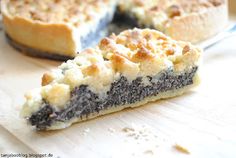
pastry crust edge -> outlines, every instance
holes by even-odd
[[[75,42],[74,35],[74,28],[64,23],[46,23],[38,21],[35,21],[17,16],[14,16],[10,15],[7,9],[7,1],[1,1],[2,18],[4,26],[4,28],[9,37],[19,43],[28,47],[52,54],[57,53],[57,54],[72,57],[74,57],[79,49],[79,45]]]
[[[176,40],[188,41],[194,43],[196,43],[205,40],[221,31],[223,28],[227,26],[228,20],[228,4],[227,0],[225,2],[225,3],[219,6],[212,8],[210,8],[204,11],[197,13],[192,13],[188,15],[181,17],[177,17],[173,19],[166,24],[165,30],[164,32],[171,37]]]

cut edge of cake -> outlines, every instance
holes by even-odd
[[[52,58],[62,60],[70,58],[75,57],[78,52],[89,46],[88,41],[91,41],[90,36],[98,42],[101,37],[100,33],[105,35],[104,29],[112,20],[114,13],[115,13],[116,3],[115,1],[108,1],[107,8],[103,8],[103,11],[100,11],[101,13],[94,15],[97,17],[91,20],[82,24],[77,27],[70,23],[62,22],[46,22],[32,19],[17,15],[12,15],[8,9],[9,0],[1,0],[1,7],[3,19],[4,28],[5,32],[9,38],[9,43],[15,48],[29,55],[34,56]]]
[[[147,98],[137,103],[124,105],[121,107],[113,107],[105,110],[99,113],[93,113],[88,116],[84,116],[80,118],[75,118],[69,121],[65,122],[59,122],[61,121],[56,122],[51,126],[44,129],[42,130],[61,130],[65,128],[70,127],[72,124],[87,121],[92,119],[96,119],[98,117],[117,112],[121,111],[125,109],[132,108],[137,108],[145,104],[155,102],[159,100],[171,98],[180,96],[187,92],[188,91],[196,87],[200,84],[200,79],[199,74],[194,75],[193,84],[184,88],[180,90],[174,90],[162,93],[152,97]],[[35,129],[40,130],[42,129],[37,129],[37,128]],[[23,114],[22,115],[23,117]]]

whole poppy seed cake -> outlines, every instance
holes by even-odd
[[[102,39],[97,47],[84,50],[73,59],[64,63],[55,70],[49,73],[45,73],[42,78],[42,87],[31,91],[26,94],[26,101],[21,112],[22,116],[24,116],[32,126],[39,130],[51,130],[64,128],[69,126],[73,123],[93,118],[102,115],[118,111],[130,107],[136,107],[155,100],[177,96],[182,94],[199,83],[199,79],[198,74],[201,50],[187,42],[176,41],[155,30],[147,29],[135,29],[122,32],[118,35],[113,34],[109,37]]]
[[[1,7],[3,18],[4,30],[9,43],[15,48],[31,56],[44,57],[52,59],[58,59],[63,60],[74,57],[81,51],[89,46],[93,43],[97,44],[101,37],[105,37],[104,34],[109,31],[114,32],[119,32],[123,29],[123,25],[129,28],[138,27],[145,27],[159,30],[176,40],[192,42],[200,42],[214,35],[222,30],[227,25],[228,17],[227,0],[118,0],[40,0],[1,0]],[[110,29],[113,24],[118,27]],[[115,22],[111,24],[112,18]]]

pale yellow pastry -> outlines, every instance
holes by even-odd
[[[227,25],[228,19],[228,11],[227,0],[144,0],[120,0],[118,9],[120,14],[127,17],[129,21],[133,21],[137,23],[138,26],[145,27],[149,27],[157,29],[177,40],[187,41],[196,43],[206,39],[217,33],[223,29]]]
[[[12,45],[21,50],[32,53],[36,53],[36,55],[53,57],[55,54],[59,59],[60,56],[73,57],[93,40],[97,37],[99,37],[99,31],[105,27],[112,20],[116,4],[116,0],[2,0],[1,5],[3,17],[3,21],[6,33]],[[33,49],[26,49],[31,48]]]
[[[65,128],[76,122],[93,118],[102,115],[121,110],[130,107],[136,107],[155,100],[177,96],[182,94],[199,83],[199,78],[198,74],[201,52],[201,50],[187,42],[176,41],[155,30],[147,29],[134,29],[125,31],[117,35],[113,34],[109,37],[102,39],[97,47],[84,50],[73,59],[66,62],[53,71],[43,75],[42,82],[42,87],[31,91],[26,94],[26,102],[23,107],[21,114],[34,126],[39,130],[49,130]]]

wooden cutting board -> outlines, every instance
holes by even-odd
[[[36,132],[26,125],[25,121],[19,117],[19,111],[24,101],[24,93],[28,90],[40,86],[41,77],[44,72],[54,68],[61,63],[52,61],[28,57],[18,52],[9,46],[6,42],[3,32],[0,32],[0,154],[27,153],[46,154],[52,157],[92,157],[106,158],[141,157],[196,157],[217,158],[221,157],[236,158],[236,48],[236,36],[228,39],[209,50],[204,52],[202,70],[202,83],[198,88],[191,91],[182,96],[171,99],[150,103],[139,108],[125,110],[114,114],[108,115],[82,123],[76,124],[71,127],[64,130],[51,132]],[[185,148],[189,153],[176,149],[176,146]]]

